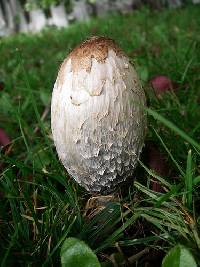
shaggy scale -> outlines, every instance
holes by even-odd
[[[146,119],[144,110],[145,102],[145,96],[134,68],[129,62],[127,57],[115,44],[112,40],[101,37],[93,37],[85,42],[74,50],[63,63],[53,90],[51,111],[52,127],[53,136],[58,154],[60,159],[70,175],[81,185],[91,192],[108,192],[113,190],[117,184],[133,174],[134,169],[143,146],[146,127]]]

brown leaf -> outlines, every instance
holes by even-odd
[[[155,93],[159,98],[159,96],[167,91],[173,90],[175,89],[175,85],[172,81],[171,79],[166,76],[162,76],[163,75],[159,76],[156,76],[150,80],[150,83],[155,92]]]
[[[166,158],[164,154],[160,152],[160,151],[156,145],[152,143],[148,145],[148,162],[149,168],[155,172],[155,173],[164,178],[165,177],[169,175],[169,167],[168,169]],[[164,192],[164,190],[162,186],[159,182],[154,179],[151,182],[151,189],[157,192]]]
[[[5,146],[11,142],[10,138],[9,137],[6,133],[4,129],[0,128],[0,146]]]

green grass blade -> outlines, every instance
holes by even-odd
[[[103,245],[96,249],[95,252],[96,253],[107,247],[112,245],[117,239],[124,230],[136,221],[137,217],[138,219],[140,215],[140,212],[137,213],[136,213],[129,219],[127,219],[127,221],[111,235],[105,240]]]
[[[156,200],[158,199],[160,195],[161,195],[163,194],[159,193],[153,191],[149,189],[145,186],[135,181],[134,184],[134,186],[145,194],[150,197],[150,199],[155,201]]]
[[[158,199],[157,204],[156,202],[156,207],[160,207],[162,204],[163,203],[167,201],[172,197],[176,195],[183,186],[182,183],[178,185],[174,185],[172,186],[170,191],[166,193],[162,196],[159,198]]]
[[[69,233],[72,227],[76,220],[76,217],[74,217],[74,218],[68,227],[65,233],[61,238],[57,244],[53,249],[50,254],[49,254],[47,258],[42,266],[44,267],[45,265],[46,267],[52,257],[53,255],[60,246],[64,240],[65,240]]]
[[[192,193],[193,189],[193,177],[192,172],[193,174],[192,167],[192,154],[191,150],[189,150],[187,158],[187,163],[185,179],[185,191],[186,189],[185,195],[185,199],[187,208],[190,210],[192,209],[193,195]]]
[[[29,79],[29,75],[27,71],[24,66],[20,52],[18,51],[17,55],[18,57],[18,61],[21,69],[23,73],[24,78],[26,86],[28,90],[28,93],[30,97],[31,101],[31,103],[33,107],[38,124],[44,137],[44,139],[46,143],[49,148],[51,155],[55,162],[59,171],[61,172],[61,168],[59,163],[56,162],[58,162],[55,156],[55,153],[54,153],[49,140],[45,131],[45,128],[40,116],[35,99],[34,94],[33,96],[33,91],[30,84]]]
[[[171,188],[171,184],[166,180],[155,173],[151,170],[149,169],[139,160],[140,165],[144,168],[149,175],[155,178],[159,181],[164,185],[168,187],[169,188]]]
[[[168,154],[175,165],[180,172],[182,176],[185,176],[185,174],[181,167],[175,159],[172,154],[167,147],[161,137],[155,129],[153,128],[154,131],[156,135],[165,149]]]
[[[3,258],[1,262],[1,267],[5,267],[7,266],[6,261],[9,255],[11,249],[15,242],[15,238],[17,237],[18,232],[18,228],[16,228],[14,233],[12,237],[11,238],[9,245]]]
[[[152,116],[157,120],[161,122],[170,129],[176,133],[193,146],[200,151],[200,144],[198,143],[192,138],[179,128],[173,123],[159,114],[155,111],[149,108],[146,108],[147,113]]]
[[[194,178],[193,181],[193,185],[195,185],[195,186],[199,184],[200,182],[200,176],[198,176]]]
[[[161,239],[159,238],[161,237],[155,236],[151,236],[143,238],[128,240],[118,241],[119,246],[125,247],[129,246],[142,245],[152,242],[154,242]],[[165,237],[164,234],[163,237]]]

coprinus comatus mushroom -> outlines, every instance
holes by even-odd
[[[117,184],[132,176],[144,143],[144,139],[146,130],[145,99],[145,95],[137,74],[129,59],[121,49],[117,46],[113,40],[103,37],[92,37],[74,49],[64,61],[61,67],[53,90],[51,108],[51,121],[53,137],[58,155],[61,161],[69,174],[81,185],[91,192],[99,192],[103,193],[113,191]]]

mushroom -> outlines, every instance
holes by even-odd
[[[78,183],[90,192],[96,192],[107,193],[113,191],[117,184],[132,176],[144,143],[144,139],[146,130],[145,99],[145,95],[134,67],[130,64],[129,59],[125,54],[115,43],[112,39],[101,37],[92,37],[84,42],[73,50],[64,61],[59,71],[53,90],[51,108],[51,122],[53,137],[58,155],[62,163],[67,170],[68,174],[74,178]]]

